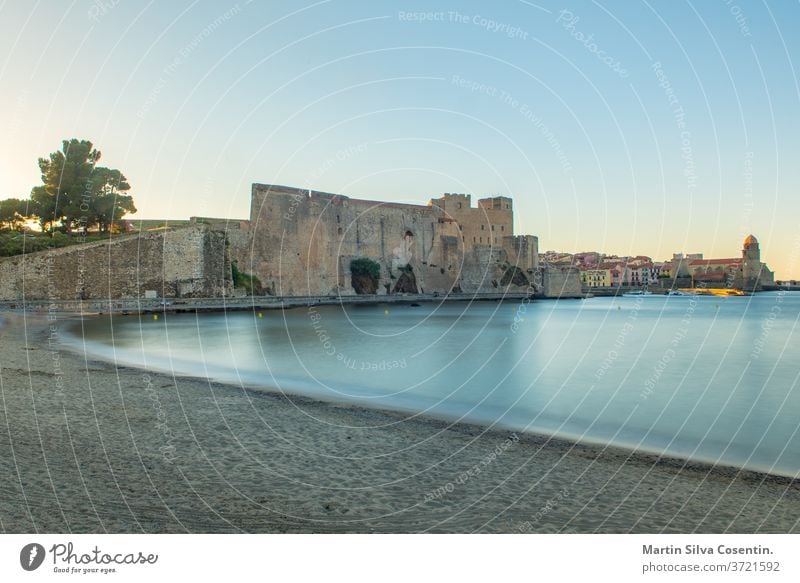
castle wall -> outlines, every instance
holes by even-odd
[[[295,188],[253,185],[250,249],[235,251],[238,264],[248,266],[245,270],[256,275],[278,295],[318,295],[354,293],[349,281],[349,262],[343,266],[340,257],[369,257],[382,265],[381,280],[390,280],[390,270],[409,264],[417,271],[429,263],[437,264],[443,260],[441,246],[433,244],[439,233],[438,215],[429,207],[357,200],[326,193],[313,193]]]
[[[405,270],[410,268],[417,291],[423,293],[459,291],[467,292],[496,292],[502,290],[501,280],[510,266],[515,266],[522,255],[522,272],[539,264],[536,238],[511,238],[513,217],[509,198],[506,208],[469,208],[470,197],[462,195],[444,197],[424,206],[352,199],[339,195],[281,186],[254,184],[252,194],[250,244],[232,246],[231,253],[241,270],[255,275],[277,295],[355,295],[349,265],[353,258],[366,257],[380,264],[381,274],[377,294],[393,293]],[[531,275],[525,272],[526,285],[507,285],[508,291],[525,291]],[[484,232],[484,244],[473,244],[468,234]]]
[[[572,266],[566,267],[555,267],[551,266],[541,270],[542,274],[542,296],[549,298],[575,298],[582,297],[582,291],[580,275],[580,270],[576,267]]]
[[[529,274],[539,269],[538,237],[528,235],[522,235],[520,236],[512,236],[503,238],[502,244],[509,258],[514,258],[515,264]]]
[[[225,234],[200,225],[170,231],[150,232],[116,237],[108,241],[89,243],[19,256],[0,259],[0,301],[36,300],[115,299],[143,298],[146,290],[155,290],[159,297],[218,297],[230,292],[231,286],[230,264],[227,260]]]

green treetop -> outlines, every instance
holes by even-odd
[[[51,153],[49,158],[40,158],[38,163],[41,173],[42,185],[34,187],[31,192],[32,214],[38,217],[43,230],[52,230],[54,223],[60,223],[65,232],[70,233],[76,228],[98,225],[102,232],[108,231],[113,223],[119,220],[127,213],[136,212],[132,197],[126,194],[131,188],[123,174],[118,170],[97,166],[101,153],[93,147],[92,141],[72,139],[63,141],[61,150]]]

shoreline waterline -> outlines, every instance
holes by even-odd
[[[743,478],[754,480],[770,480],[776,483],[800,486],[800,472],[793,475],[735,466],[701,458],[685,458],[641,447],[627,446],[565,434],[549,434],[496,423],[482,423],[474,420],[432,415],[408,409],[394,409],[375,407],[343,400],[327,400],[297,392],[289,392],[267,385],[235,384],[223,379],[193,375],[189,373],[179,373],[155,367],[147,368],[132,364],[115,362],[93,353],[87,353],[65,345],[74,354],[90,357],[93,363],[101,362],[113,368],[131,368],[167,378],[177,377],[195,382],[212,383],[219,387],[224,387],[233,392],[245,392],[253,398],[263,397],[273,400],[288,400],[302,404],[334,408],[339,410],[358,412],[363,416],[373,415],[377,419],[389,419],[388,423],[376,427],[387,427],[410,420],[445,430],[460,430],[470,434],[491,435],[502,439],[518,432],[519,441],[534,446],[555,448],[567,452],[578,450],[590,456],[599,456],[605,454],[651,465],[689,469],[702,473],[714,473],[724,476],[735,474]]]
[[[607,440],[590,434],[559,429],[550,431],[522,422],[475,413],[474,409],[453,411],[431,406],[419,406],[413,401],[394,400],[387,405],[380,396],[344,392],[327,394],[315,389],[313,382],[306,379],[281,377],[271,370],[271,379],[256,378],[239,369],[230,370],[210,367],[204,362],[205,375],[188,372],[189,364],[173,361],[172,356],[162,363],[148,362],[137,362],[124,350],[90,340],[74,332],[78,320],[74,320],[72,333],[62,334],[65,341],[64,347],[87,358],[102,360],[111,366],[123,366],[196,380],[223,384],[235,390],[245,390],[255,393],[263,393],[287,399],[305,399],[329,406],[361,408],[397,417],[399,423],[407,419],[428,419],[433,421],[474,426],[490,431],[508,432],[513,431],[539,439],[553,440],[604,450],[609,449],[649,459],[662,459],[710,468],[724,468],[725,472],[734,471],[747,472],[790,480],[800,480],[800,472],[783,471],[779,468],[759,466],[758,464],[738,465],[727,460],[698,454],[684,455],[640,441],[627,441],[621,438]],[[93,316],[88,316],[87,320],[98,320]],[[198,314],[199,319],[206,314]]]

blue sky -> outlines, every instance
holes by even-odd
[[[764,257],[782,278],[800,278],[800,170],[797,165],[800,97],[797,74],[799,3],[746,1],[486,2],[145,2],[94,0],[24,2],[11,0],[0,7],[0,122],[4,137],[0,154],[0,198],[26,196],[39,180],[36,158],[57,149],[63,137],[88,138],[103,152],[103,162],[126,173],[142,218],[184,218],[195,214],[247,218],[251,182],[297,185],[366,198],[421,202],[445,192],[514,196],[516,232],[538,234],[541,249],[590,250],[668,258],[674,251],[703,252],[708,256],[737,256],[746,233],[758,236]]]

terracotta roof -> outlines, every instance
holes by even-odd
[[[724,258],[720,259],[702,259],[692,260],[688,263],[693,266],[714,265],[729,265],[738,264],[742,262],[741,258]]]

